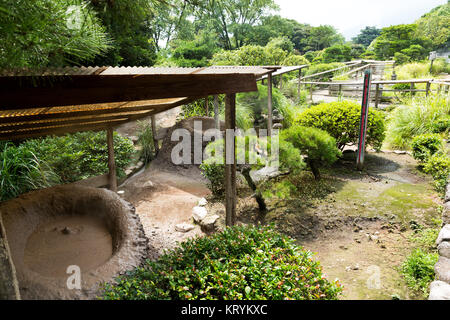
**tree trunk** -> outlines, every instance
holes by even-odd
[[[260,213],[265,213],[267,210],[267,206],[261,192],[260,191],[257,187],[250,175],[250,170],[252,169],[248,166],[244,166],[241,170],[241,172],[246,180],[249,186],[255,194],[254,195],[255,198],[258,204],[259,209]]]
[[[307,159],[307,163],[311,169],[312,172],[316,180],[320,180],[321,176],[320,177],[320,172],[316,164],[313,160]]]

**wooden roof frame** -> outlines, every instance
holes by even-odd
[[[279,69],[276,65],[269,67],[220,67],[198,68],[144,68],[140,67],[126,68],[101,67],[50,69],[30,72],[26,70],[0,71],[0,140],[17,140],[49,135],[57,135],[82,131],[98,131],[153,115],[211,95],[257,91],[256,80]]]

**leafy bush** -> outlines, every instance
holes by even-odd
[[[420,249],[416,249],[408,256],[406,260],[403,264],[401,269],[402,273],[405,278],[408,285],[411,288],[422,293],[425,298],[428,294],[429,283],[434,280],[434,266],[437,262],[438,258],[438,253],[428,253]]]
[[[151,124],[139,121],[138,122],[138,143],[141,147],[140,154],[140,158],[147,164],[152,161],[155,157],[155,148],[152,129],[151,128]]]
[[[439,150],[442,148],[442,142],[441,137],[437,134],[426,134],[420,135],[415,137],[412,141],[412,145],[413,157],[418,160],[422,162],[426,161]]]
[[[210,237],[200,237],[181,243],[180,247],[168,252],[155,262],[147,261],[145,266],[117,279],[114,285],[106,285],[102,295],[103,299],[149,300],[154,299],[191,300],[205,299],[212,300],[220,299],[233,300],[282,300],[286,299],[305,300],[316,300],[337,299],[342,290],[338,282],[331,282],[323,277],[320,264],[312,259],[312,253],[296,245],[294,240],[276,232],[270,227],[247,227],[231,227]]]
[[[446,154],[438,152],[431,156],[425,164],[424,171],[432,175],[435,182],[436,189],[443,194],[445,191],[446,186],[448,182],[448,178],[450,174],[450,157]]]
[[[391,147],[404,148],[409,148],[413,137],[422,134],[433,133],[435,129],[435,123],[441,119],[448,119],[450,112],[450,106],[447,98],[441,95],[430,95],[427,97],[419,97],[411,98],[403,103],[403,105],[397,107],[390,113],[387,133],[388,141]]]
[[[4,143],[0,155],[0,201],[6,200],[35,189],[44,188],[57,184],[61,181],[58,176],[46,162],[39,160],[33,152],[29,148],[25,148],[21,146],[17,147],[9,143]]]
[[[225,167],[226,166],[210,162],[204,162],[200,165],[200,169],[203,176],[208,179],[207,185],[210,190],[214,196],[219,197],[223,196],[225,192]]]
[[[296,124],[307,127],[314,127],[325,131],[335,138],[338,148],[342,150],[347,144],[357,144],[359,133],[361,106],[355,102],[345,100],[334,102],[321,104],[307,109],[298,116]],[[385,135],[385,127],[383,115],[380,111],[369,108],[366,142],[378,150],[381,148]]]
[[[307,70],[305,74],[305,76],[323,72],[341,67],[345,66],[345,64],[337,62],[332,62],[334,63],[321,63],[310,66]],[[319,76],[313,79],[317,80],[328,81],[335,75],[332,71],[331,73]]]
[[[320,129],[298,126],[294,126],[286,130],[283,130],[282,135],[282,139],[291,143],[295,148],[299,149],[301,154],[307,156],[307,162],[311,169],[316,179],[320,178],[318,167],[331,164],[335,162],[342,153],[336,148],[336,140],[326,132]]]

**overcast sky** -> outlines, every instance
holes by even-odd
[[[358,34],[360,29],[362,29],[366,26],[376,26],[380,28],[392,25],[408,23],[412,23],[433,8],[439,5],[447,3],[447,0],[274,0],[280,7],[280,16],[287,18],[294,19],[301,23],[306,23],[316,26],[326,24],[332,25],[349,40]]]

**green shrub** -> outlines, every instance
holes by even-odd
[[[441,95],[430,95],[427,97],[419,97],[411,98],[403,103],[403,105],[397,107],[390,113],[388,121],[387,139],[390,146],[396,148],[410,148],[412,140],[415,136],[434,132],[436,122],[442,119],[448,119],[450,112],[450,106],[447,98]]]
[[[291,143],[295,148],[299,149],[301,154],[307,156],[307,162],[311,169],[316,179],[320,179],[319,166],[328,165],[334,163],[342,153],[336,148],[336,140],[326,132],[320,129],[298,126],[294,126],[286,130],[283,130],[282,135],[282,139]]]
[[[298,116],[296,123],[300,126],[313,127],[324,130],[336,139],[338,148],[342,150],[347,144],[357,144],[359,133],[361,106],[355,102],[345,100],[329,103],[324,103],[307,109]],[[383,115],[380,111],[369,108],[366,142],[378,150],[381,148],[385,135],[385,127]]]
[[[450,114],[449,116],[445,118],[437,119],[434,121],[433,121],[431,130],[435,133],[447,133],[446,136],[448,136],[448,133],[450,129]]]
[[[425,134],[414,137],[412,141],[412,145],[413,157],[419,161],[424,162],[428,160],[428,158],[435,154],[439,150],[442,148],[442,142],[441,137],[437,134]]]
[[[152,130],[150,125],[152,124],[138,121],[138,143],[141,148],[140,153],[140,157],[144,162],[146,164],[150,163],[155,157],[155,148]]]
[[[431,156],[424,166],[424,171],[432,175],[435,182],[436,189],[443,194],[445,191],[446,186],[448,182],[448,178],[450,174],[450,157],[446,154],[438,152]]]
[[[406,260],[403,264],[401,270],[404,277],[409,287],[416,291],[419,291],[425,298],[428,294],[428,289],[429,285],[434,279],[434,266],[437,262],[438,258],[438,253],[428,253],[420,249],[416,249],[408,256]]]
[[[0,201],[7,200],[32,190],[48,187],[60,183],[60,179],[46,162],[39,159],[36,156],[30,149],[19,146],[19,148],[9,143],[3,143],[0,155]]]
[[[310,66],[307,70],[305,74],[305,76],[323,72],[341,67],[345,66],[345,64],[338,62],[334,62],[332,63],[321,63]],[[335,74],[332,72],[327,74],[319,76],[313,79],[316,81],[320,80],[325,81],[329,81]],[[340,71],[339,70],[335,72],[335,73]]]
[[[200,165],[200,169],[203,176],[208,179],[207,185],[210,190],[215,197],[220,197],[224,195],[225,191],[225,166],[223,165],[210,162],[204,162]]]
[[[415,90],[416,88],[414,84],[413,84],[412,88],[411,85],[408,83],[397,83],[392,86],[392,89],[399,90]],[[412,96],[416,95],[416,92],[406,91],[404,91],[400,93],[403,97],[408,96]]]
[[[158,299],[185,300],[217,299],[234,300],[282,300],[286,299],[305,300],[316,300],[337,299],[342,290],[339,283],[329,281],[323,277],[320,264],[312,259],[312,253],[296,245],[294,240],[276,232],[270,227],[244,227],[240,226],[226,229],[209,237],[200,237],[181,243],[179,248],[169,251],[156,262],[147,261],[145,266],[117,279],[114,285],[106,285],[101,297],[105,299],[148,300]]]

